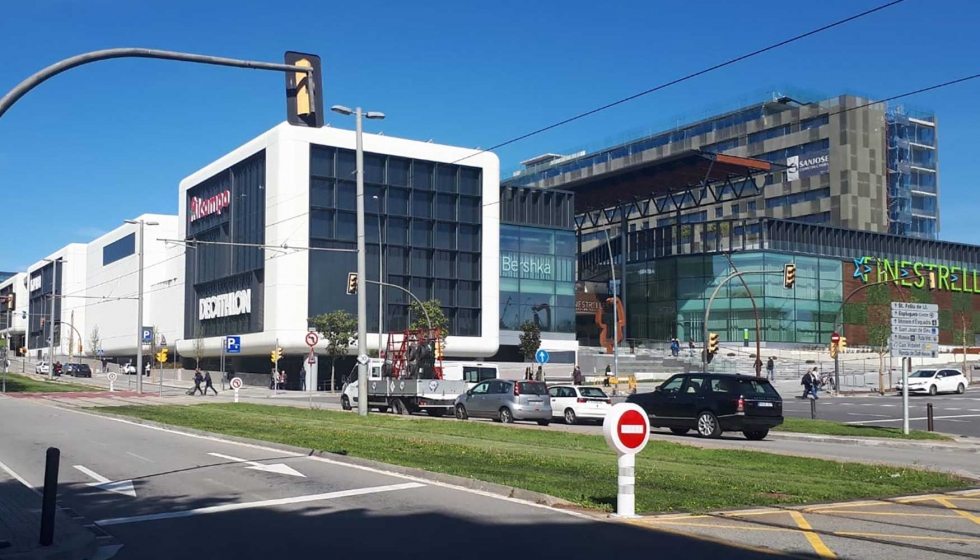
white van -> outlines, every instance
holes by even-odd
[[[499,375],[498,367],[494,364],[474,362],[459,362],[455,363],[443,363],[443,381],[465,381],[467,390],[479,383],[488,380],[497,379]],[[344,410],[351,410],[356,404],[358,399],[357,368],[354,368],[345,380],[341,397],[341,405]],[[368,371],[369,391],[373,381],[378,381],[382,379],[381,369],[384,361],[380,359],[371,359],[368,364]],[[381,384],[379,389],[370,392],[369,396],[372,400],[372,406],[383,412],[388,410],[387,402],[380,400],[386,395],[385,384]],[[405,401],[404,395],[399,395],[402,401]],[[431,394],[427,400],[433,400]]]
[[[466,382],[468,390],[480,382],[499,378],[499,370],[496,364],[473,362],[459,362],[457,363],[449,363],[443,365],[443,379],[448,380],[462,380]]]

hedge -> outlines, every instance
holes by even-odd
[[[846,303],[844,307],[843,318],[844,324],[857,325],[867,325],[867,305],[862,303]]]
[[[951,330],[953,325],[952,312],[948,310],[939,310],[939,328],[945,330]]]
[[[871,305],[890,305],[892,297],[891,299],[890,289],[888,284],[880,284],[867,288],[867,303]]]

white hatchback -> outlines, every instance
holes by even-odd
[[[926,393],[933,395],[940,393],[964,393],[969,382],[960,370],[953,369],[925,369],[916,371],[908,376],[909,393]],[[903,389],[901,381],[897,385],[897,389],[900,394]]]
[[[550,397],[553,417],[563,417],[567,424],[575,424],[582,420],[596,420],[602,422],[611,407],[611,398],[599,388],[591,386],[556,385],[549,388]]]

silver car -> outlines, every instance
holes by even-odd
[[[479,418],[489,418],[506,424],[517,420],[537,421],[539,425],[546,426],[551,422],[552,409],[546,384],[542,382],[494,379],[479,383],[456,399],[455,414],[457,419],[464,420],[470,417]]]

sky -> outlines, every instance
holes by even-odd
[[[475,148],[487,148],[558,121],[881,4],[886,0],[829,0],[800,4],[753,0],[533,1],[434,0],[425,2],[241,1],[5,0],[0,21],[0,95],[50,63],[87,51],[122,46],[155,48],[276,62],[289,50],[319,54],[323,60],[325,105],[342,104],[387,113],[386,121],[366,123],[365,131]],[[177,213],[179,180],[285,119],[284,77],[279,73],[134,59],[99,62],[61,74],[33,90],[0,119],[0,270],[19,271],[70,242],[88,242],[143,213]],[[768,98],[772,91],[814,97],[852,93],[879,99],[980,72],[979,2],[972,0],[907,0],[873,15],[496,150],[505,177],[529,156],[605,147],[644,130],[654,131]],[[902,100],[909,107],[933,111],[939,118],[941,239],[975,244],[977,131],[980,127],[980,79]],[[335,127],[352,127],[351,119],[329,113],[326,120]]]

